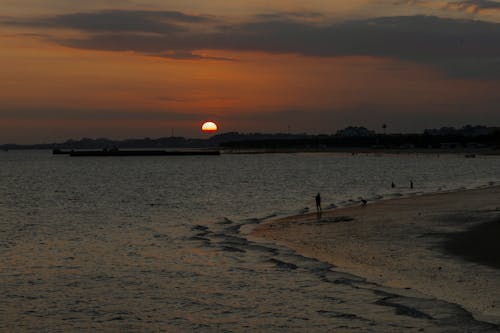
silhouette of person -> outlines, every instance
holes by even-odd
[[[391,184],[391,188],[395,188],[395,185],[393,181]]]
[[[410,188],[413,189],[414,187],[413,181],[411,179],[410,181]]]
[[[318,214],[320,214],[322,210],[321,207],[321,198],[320,193],[317,193],[316,198],[315,196],[316,206]]]

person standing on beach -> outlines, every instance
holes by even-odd
[[[413,181],[411,179],[410,181],[410,188],[413,189],[414,187]]]
[[[320,193],[317,193],[316,197],[315,197],[317,212],[319,215],[321,212],[321,198]]]

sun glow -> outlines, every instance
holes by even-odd
[[[205,132],[213,132],[217,131],[218,127],[214,122],[205,122],[202,126],[202,131]]]

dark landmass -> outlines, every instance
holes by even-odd
[[[281,133],[274,134],[252,133],[245,134],[234,132],[225,133],[213,136],[207,139],[198,139],[179,137],[166,137],[154,139],[148,138],[137,139],[115,140],[104,138],[93,139],[87,138],[76,140],[72,139],[62,143],[51,143],[26,145],[8,144],[0,145],[0,149],[6,150],[14,149],[127,149],[162,148],[220,148],[229,153],[306,151],[371,151],[375,150],[384,151],[424,151],[462,152],[498,153],[500,146],[500,127],[472,126],[468,125],[460,129],[449,127],[444,127],[440,129],[428,129],[418,134],[378,134],[363,127],[347,127],[332,135],[285,134]]]
[[[240,142],[248,140],[256,141],[301,139],[310,136],[302,134],[266,134],[258,133],[242,134],[235,132],[230,132],[213,136],[207,139],[202,139],[178,137],[164,137],[155,139],[149,138],[145,138],[118,140],[114,140],[106,138],[96,138],[98,139],[84,138],[77,140],[71,139],[61,143],[27,144],[28,145],[10,144],[6,144],[0,145],[0,149],[58,149],[62,150],[81,149],[111,149],[115,148],[122,149],[168,148],[217,148],[228,142]]]
[[[480,263],[489,266],[500,269],[500,220],[495,220],[474,227],[464,232],[456,233],[447,235],[447,240],[445,243],[445,249],[453,254],[461,257],[469,261]]]
[[[460,150],[464,151],[500,149],[500,128],[477,126],[467,126],[461,129],[445,128],[437,130],[426,130],[420,134],[377,134],[362,127],[349,127],[339,131],[334,135],[320,135],[299,137],[286,140],[277,139],[255,140],[248,138],[244,140],[222,142],[221,146],[227,149],[273,149],[277,150],[293,148],[306,150],[318,150],[355,151],[360,149],[381,150],[440,150],[447,151]]]
[[[155,150],[121,150],[117,149],[105,150],[98,150],[62,151],[57,149],[52,151],[54,155],[68,155],[72,157],[114,157],[137,156],[195,156],[199,155],[208,156],[216,156],[220,155],[220,151],[216,150],[185,150],[177,151]]]

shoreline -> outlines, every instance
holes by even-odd
[[[243,155],[276,154],[335,154],[349,154],[356,155],[360,154],[377,155],[450,155],[461,155],[465,157],[490,156],[500,156],[500,149],[491,147],[487,148],[457,148],[453,149],[441,148],[383,148],[361,147],[342,147],[320,148],[230,148],[217,146],[201,147],[169,147],[146,146],[142,147],[122,148],[125,150],[152,150],[156,149],[173,150],[218,150],[225,155]],[[34,147],[24,148],[17,147],[4,149],[0,148],[0,152],[6,153],[20,151],[53,151],[54,149],[49,147],[45,148],[32,148]],[[64,150],[94,150],[99,151],[103,148],[74,148],[68,147],[66,148],[58,148]]]
[[[313,213],[285,217],[264,222],[251,232],[251,236],[283,245],[302,255],[332,264],[336,270],[356,275],[381,285],[393,288],[414,290],[424,295],[460,305],[480,320],[500,324],[500,283],[500,260],[495,255],[500,248],[498,236],[492,233],[500,230],[500,185],[483,188],[434,193],[373,202],[364,207],[354,206],[325,211],[320,219]],[[481,249],[475,244],[484,244]]]
[[[465,155],[490,156],[500,156],[500,150],[493,148],[457,148],[453,149],[439,148],[383,148],[361,147],[333,147],[331,148],[247,148],[221,148],[222,154],[231,154],[235,155],[242,154],[276,154],[299,153],[325,153],[358,154],[404,155],[422,154],[427,155]]]

